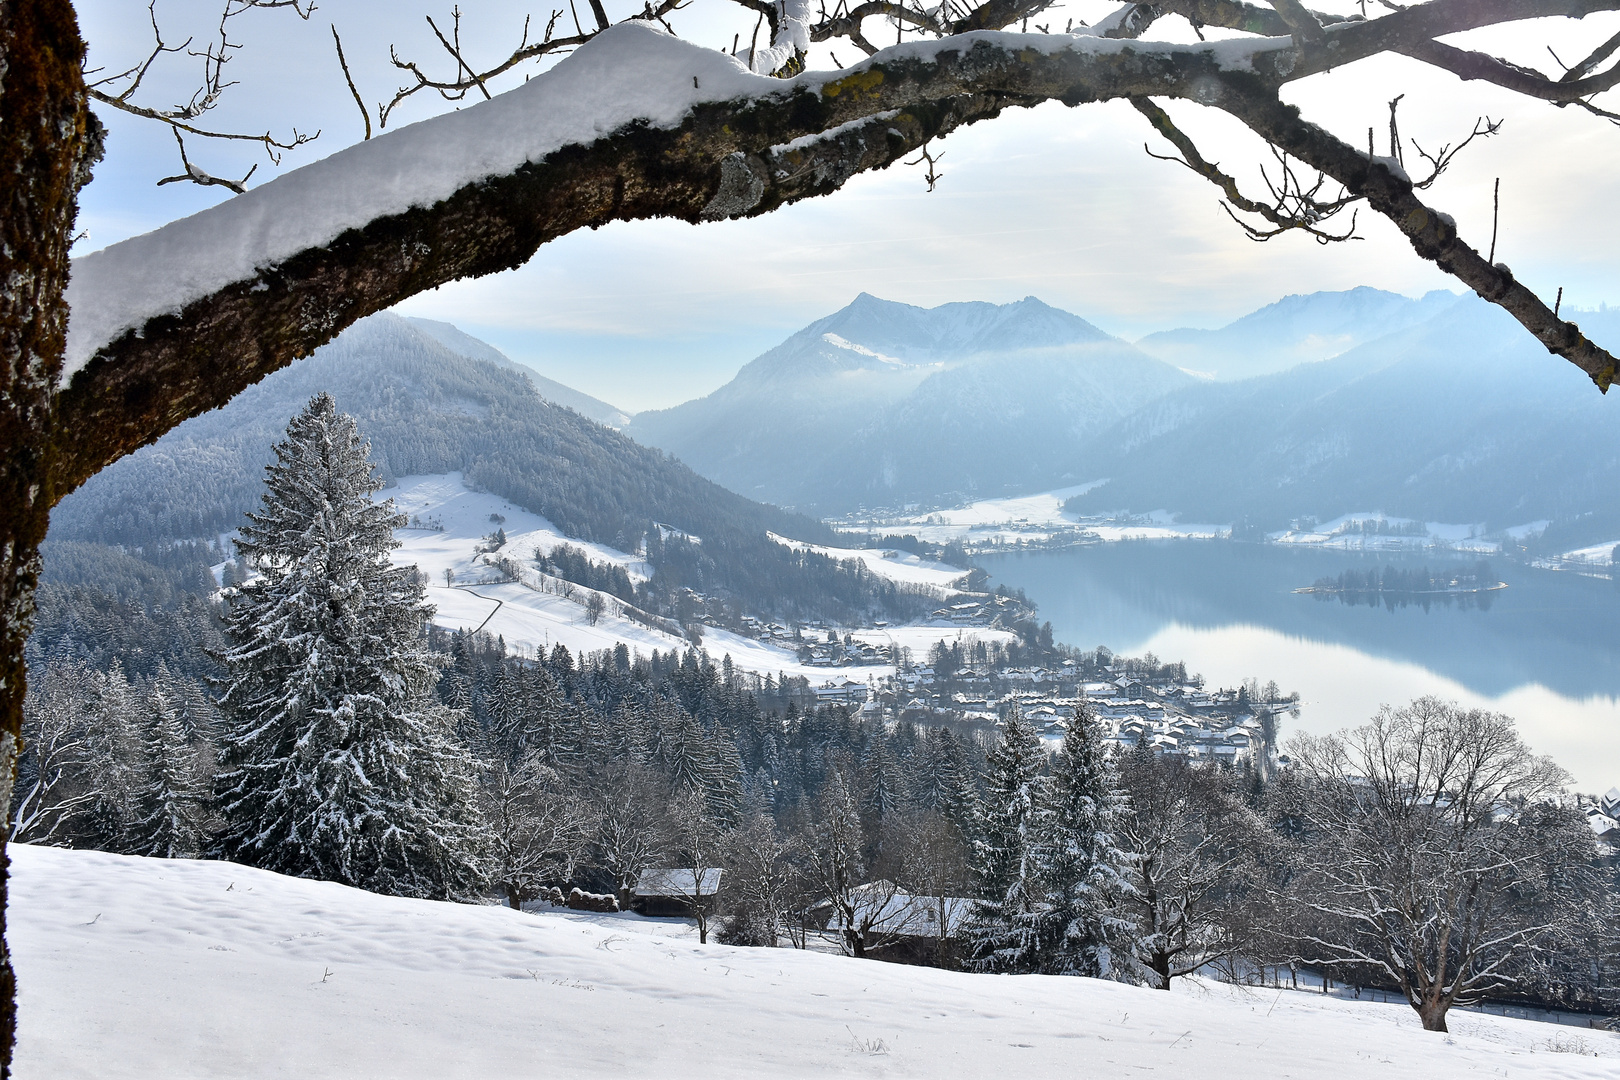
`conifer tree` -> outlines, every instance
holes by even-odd
[[[168,689],[156,684],[147,697],[148,716],[142,741],[148,781],[137,808],[139,818],[132,823],[129,850],[135,854],[161,858],[194,858],[200,853],[208,797],[197,768],[197,748],[189,741],[180,712],[171,701]]]
[[[132,721],[138,709],[136,693],[125,674],[121,660],[115,657],[105,673],[95,673],[86,732],[88,768],[94,799],[85,840],[87,846],[127,853],[138,811],[137,806],[142,785],[140,741]]]
[[[262,506],[242,530],[238,546],[259,572],[235,593],[227,619],[229,682],[222,703],[226,716],[218,794],[224,825],[219,854],[263,868],[401,895],[447,897],[467,895],[479,884],[473,769],[469,754],[451,739],[455,714],[432,704],[438,667],[426,649],[424,623],[429,614],[415,568],[391,566],[392,530],[405,522],[389,502],[375,504],[370,496],[380,488],[353,418],[338,413],[330,396],[321,394],[294,418],[268,469]]]
[[[862,788],[863,809],[873,822],[879,822],[899,812],[909,801],[903,774],[881,729],[874,733],[864,755],[860,777]]]
[[[1054,974],[1125,978],[1133,977],[1132,921],[1117,911],[1116,902],[1132,890],[1126,876],[1131,858],[1115,844],[1122,803],[1114,772],[1090,709],[1082,706],[1071,721],[1052,766],[1051,779],[1040,815],[1040,825],[1045,901],[1041,970]]]
[[[1045,756],[1033,727],[1014,709],[1005,719],[1001,740],[988,756],[987,793],[975,822],[974,859],[982,897],[967,932],[972,965],[976,970],[1014,973],[1039,970],[1042,888],[1036,828],[1041,795],[1040,770]]]

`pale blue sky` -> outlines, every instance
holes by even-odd
[[[962,131],[942,143],[944,181],[929,195],[918,169],[898,168],[857,178],[842,191],[756,220],[698,226],[666,221],[621,224],[555,241],[520,270],[445,287],[407,302],[401,310],[456,323],[564,382],[631,410],[668,405],[712,390],[759,352],[862,291],[922,305],[976,299],[1004,302],[1034,294],[1126,338],[1177,325],[1217,325],[1289,293],[1368,285],[1413,294],[1460,285],[1417,259],[1390,226],[1363,214],[1364,240],[1325,248],[1297,235],[1261,245],[1247,240],[1218,208],[1215,189],[1177,166],[1148,158],[1142,144],[1165,151],[1133,109],[1117,104],[1067,109],[1054,103]],[[1465,135],[1480,112],[1508,120],[1500,137],[1472,148],[1430,195],[1478,246],[1488,245],[1492,180],[1502,177],[1500,259],[1549,300],[1560,285],[1571,307],[1620,301],[1620,130],[1600,120],[1431,73],[1409,60],[1380,59],[1297,84],[1289,93],[1310,115],[1358,145],[1371,125],[1385,138],[1388,99],[1403,91],[1403,130],[1429,146]],[[326,0],[306,23],[284,11],[252,11],[237,23],[243,47],[230,66],[239,84],[211,118],[236,130],[321,130],[319,141],[286,155],[280,169],[298,167],[360,139],[360,120],[335,62],[329,26],[336,22],[363,95],[374,103],[398,85],[387,47],[438,63],[423,15],[448,18],[449,5],[412,0]],[[229,197],[221,190],[154,182],[177,171],[172,138],[154,126],[103,112],[112,129],[108,157],[83,197],[81,251],[107,245]],[[120,69],[137,60],[149,43],[144,8],[127,0],[82,0],[78,5],[95,62]],[[1568,60],[1587,41],[1620,31],[1620,15],[1577,25],[1560,20],[1539,37],[1520,27],[1471,36],[1481,46],[1525,63],[1544,64],[1547,43]],[[1265,149],[1228,119],[1182,103],[1170,110],[1227,169],[1252,171]],[[696,0],[673,21],[677,32],[717,47],[753,29],[725,0]],[[462,35],[476,55],[492,56],[522,27],[523,6],[491,1],[473,6]],[[158,11],[173,40],[208,33],[220,0],[160,0]],[[214,173],[239,175],[257,160],[256,185],[280,171],[251,149],[193,145],[192,158]],[[152,104],[184,98],[197,61],[175,56],[154,78]],[[1052,22],[1100,18],[1112,5],[1080,1],[1056,12]],[[451,107],[419,98],[396,114],[394,127]],[[1187,27],[1167,18],[1154,36],[1186,36]],[[856,52],[847,46],[832,52],[849,64]],[[812,66],[831,66],[819,49]]]

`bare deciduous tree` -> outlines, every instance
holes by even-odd
[[[1582,818],[1558,799],[1569,777],[1549,759],[1533,755],[1516,734],[1511,718],[1426,697],[1398,709],[1385,708],[1368,724],[1337,736],[1296,738],[1291,747],[1301,778],[1299,808],[1305,827],[1302,873],[1286,896],[1303,926],[1301,959],[1396,985],[1429,1030],[1445,1031],[1447,1010],[1516,984],[1537,954],[1585,934],[1584,914],[1596,892],[1594,839]]]
[[[93,706],[87,696],[94,677],[83,661],[49,668],[40,686],[31,687],[25,713],[25,751],[18,768],[15,805],[11,809],[9,840],[44,845],[61,842],[70,836],[78,820],[92,811],[99,798],[93,775],[93,744],[86,736],[85,725]]]
[[[670,839],[677,873],[667,877],[685,902],[698,927],[700,944],[707,942],[710,921],[716,910],[720,882],[725,866],[725,853],[728,847],[726,833],[714,816],[700,791],[688,791],[677,798],[669,810]]]
[[[722,897],[730,918],[722,940],[729,943],[776,948],[784,930],[794,933],[787,914],[804,906],[807,898],[801,846],[795,838],[783,834],[768,814],[758,812],[727,837]]]
[[[971,907],[962,900],[970,895],[973,884],[967,844],[956,825],[936,811],[928,811],[904,822],[901,880],[915,897],[914,905],[925,905],[932,916],[925,922],[934,928],[934,962],[941,967],[952,966],[953,941]]]
[[[1262,823],[1231,791],[1235,778],[1214,766],[1196,765],[1177,755],[1156,755],[1143,743],[1120,762],[1120,785],[1129,803],[1118,832],[1118,845],[1132,857],[1128,878],[1133,891],[1120,898],[1121,910],[1135,919],[1137,960],[1163,990],[1170,990],[1172,979],[1195,973],[1202,966],[1228,956],[1242,944],[1233,933],[1236,913],[1241,906],[1246,872]]]
[[[546,886],[561,886],[571,880],[588,841],[595,816],[581,794],[570,789],[555,770],[541,763],[537,749],[514,764],[502,759],[486,763],[480,790],[481,808],[490,840],[490,881],[506,895],[510,907],[521,908],[522,902],[536,898]]]
[[[612,877],[620,908],[627,909],[635,885],[643,871],[661,864],[670,849],[669,831],[664,815],[667,804],[666,791],[655,773],[633,760],[609,763],[609,773],[593,786],[592,797],[597,810],[591,836],[594,862]]]
[[[822,902],[831,909],[826,926],[849,956],[864,957],[871,941],[869,933],[874,912],[886,905],[873,901],[888,899],[870,896],[867,879],[866,836],[854,790],[846,768],[834,768],[823,790],[815,821],[807,841],[810,872]]]

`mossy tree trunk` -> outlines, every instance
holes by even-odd
[[[51,475],[52,396],[63,356],[67,319],[65,291],[77,194],[100,150],[100,129],[88,110],[81,72],[84,48],[69,0],[0,0],[0,805],[10,812],[25,692],[24,646],[32,623],[40,550],[54,498]],[[16,1027],[15,980],[8,947],[0,946],[0,1076],[9,1076]],[[0,927],[3,931],[7,860],[0,845]]]

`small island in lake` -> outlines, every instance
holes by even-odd
[[[1470,568],[1442,568],[1436,571],[1426,567],[1408,569],[1393,566],[1375,567],[1368,570],[1348,570],[1334,577],[1319,578],[1312,585],[1293,591],[1311,594],[1321,599],[1336,598],[1342,603],[1375,606],[1381,604],[1391,609],[1416,604],[1426,607],[1434,603],[1489,608],[1492,593],[1507,588],[1507,584],[1497,579],[1486,562],[1481,561]]]

